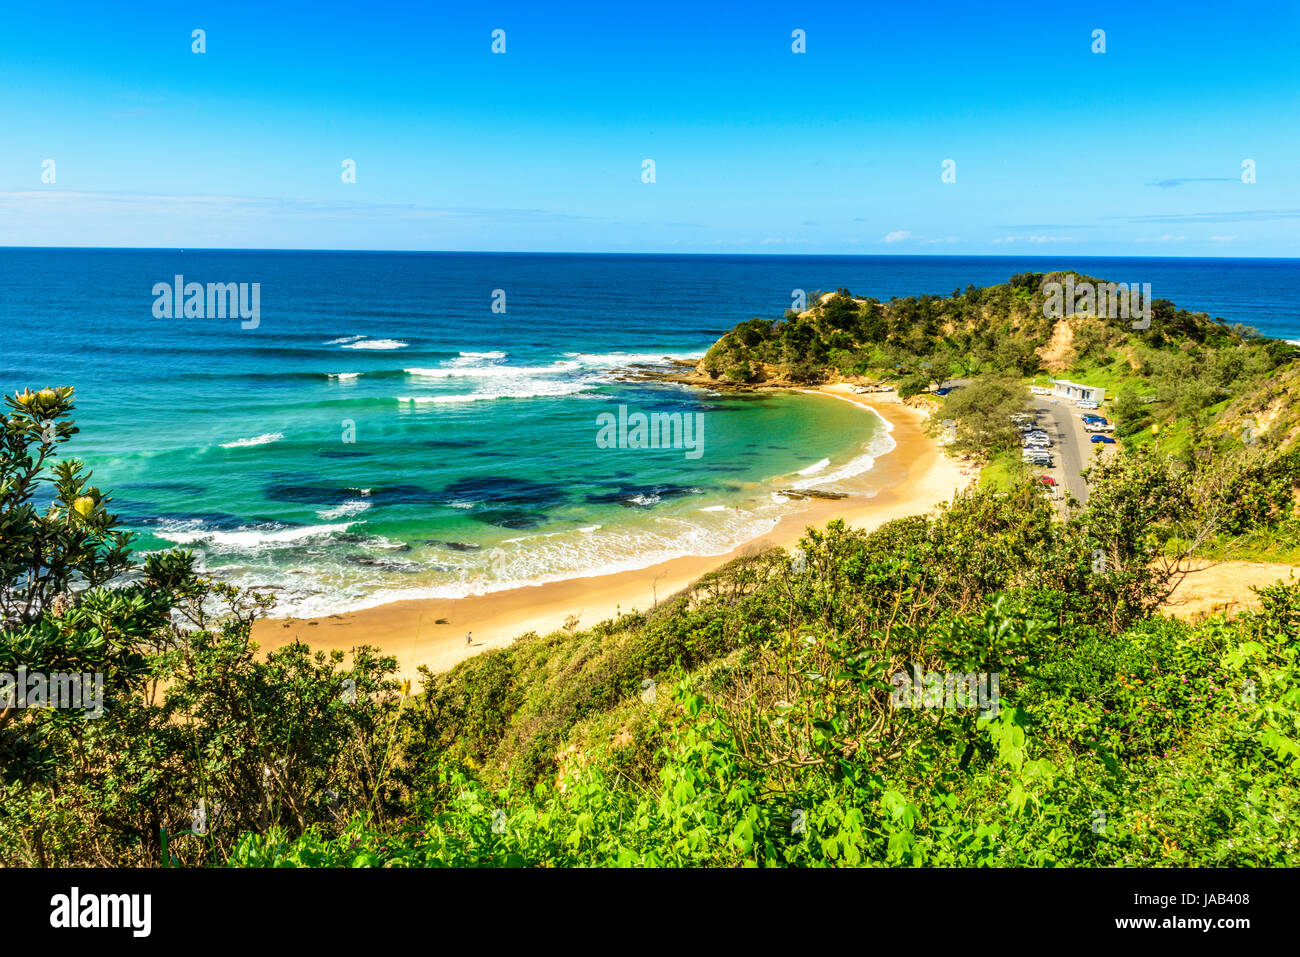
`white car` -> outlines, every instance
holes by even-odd
[[[1076,403],[1076,408],[1087,410],[1095,410],[1099,409],[1099,405],[1097,402],[1089,400],[1081,400]]]

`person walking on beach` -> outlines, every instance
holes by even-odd
[[[472,632],[467,632],[466,639],[467,646],[472,645]]]

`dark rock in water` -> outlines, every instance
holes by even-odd
[[[639,486],[625,485],[608,491],[591,493],[586,496],[586,501],[597,504],[617,504],[630,508],[649,508],[663,500],[701,493],[701,489],[696,486],[687,486],[672,484],[660,484],[651,486]]]
[[[433,490],[417,485],[402,484],[382,487],[374,487],[367,498],[373,501],[378,505],[385,504],[424,504],[437,502],[439,497]]]
[[[535,517],[523,517],[506,519],[496,523],[502,527],[513,529],[529,529],[538,527],[545,521],[544,517],[539,516]]]
[[[343,557],[346,561],[361,566],[382,568],[405,573],[413,573],[426,568],[435,571],[448,571],[452,569],[436,566],[423,566],[418,563],[410,562],[397,562],[362,554],[350,554]]]
[[[463,552],[480,550],[482,546],[476,543],[431,540],[431,544],[439,545],[454,550]]]
[[[418,443],[427,447],[436,448],[471,448],[480,446],[485,443],[481,441],[473,440],[431,439]]]
[[[479,502],[491,505],[508,506],[532,510],[562,503],[568,498],[569,486],[558,483],[538,482],[506,476],[480,476],[458,480],[445,487],[445,500]]]
[[[809,499],[839,500],[847,497],[847,493],[826,491],[811,489],[796,490],[792,489],[782,489],[777,493],[789,498],[798,500]]]
[[[415,485],[397,485],[373,488],[369,495],[362,495],[356,486],[341,487],[282,481],[265,486],[264,492],[270,500],[312,505],[337,505],[360,498],[370,501],[377,505],[394,504],[429,504],[439,500],[439,496],[429,489]]]

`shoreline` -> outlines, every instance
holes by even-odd
[[[971,483],[973,475],[924,432],[926,413],[901,403],[895,394],[856,395],[846,383],[796,390],[824,395],[870,409],[890,425],[895,448],[878,456],[872,468],[841,486],[852,491],[846,499],[812,499],[810,506],[782,517],[773,531],[742,543],[724,555],[679,557],[635,570],[570,579],[457,598],[399,600],[355,611],[314,618],[262,619],[254,624],[253,638],[264,652],[301,640],[315,650],[348,652],[361,644],[374,646],[397,658],[399,676],[413,678],[419,666],[441,672],[482,651],[504,647],[531,630],[543,634],[562,629],[570,615],[578,616],[579,628],[586,628],[624,612],[649,610],[710,571],[738,557],[775,546],[788,547],[798,542],[808,526],[820,527],[838,517],[851,527],[869,530],[896,518],[925,513]],[[466,632],[473,633],[472,645],[466,643]]]

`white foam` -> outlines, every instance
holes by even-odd
[[[347,373],[329,373],[327,378],[344,381],[349,381],[357,379],[362,374],[357,372],[351,372]]]
[[[893,424],[876,409],[834,393],[819,393],[812,390],[798,390],[805,393],[828,395],[854,405],[875,415],[882,424],[884,430],[864,445],[864,453],[853,458],[843,465],[828,474],[820,474],[820,469],[810,477],[802,479],[791,484],[790,488],[802,490],[843,481],[864,473],[874,467],[876,458],[895,449],[897,444],[890,434],[894,428]],[[800,474],[807,474],[807,470],[803,470]]]
[[[769,505],[752,510],[732,509],[724,521],[703,525],[669,517],[657,519],[647,526],[604,529],[589,527],[571,533],[525,536],[502,542],[495,556],[479,553],[440,555],[438,563],[453,568],[451,581],[394,585],[390,576],[377,589],[375,577],[353,568],[340,569],[339,576],[349,576],[346,581],[322,582],[318,590],[303,594],[300,581],[292,583],[296,588],[281,590],[275,614],[311,617],[356,610],[408,599],[448,599],[488,594],[520,587],[635,570],[689,555],[714,556],[726,554],[739,544],[771,532],[785,510]]]
[[[363,499],[353,499],[345,502],[333,508],[318,511],[317,515],[322,519],[329,520],[346,517],[360,513],[370,508],[372,503]]]
[[[402,341],[390,339],[374,339],[372,340],[364,340],[342,345],[342,348],[350,349],[373,350],[394,350],[408,347],[408,343]]]
[[[366,338],[364,335],[355,335],[353,336],[346,336],[330,340],[324,343],[326,345],[336,345],[353,342]]]
[[[291,527],[276,524],[259,526],[249,526],[229,531],[204,528],[200,520],[161,526],[153,531],[157,536],[178,544],[203,543],[220,548],[239,551],[254,551],[328,537],[337,532],[346,531],[352,523]]]
[[[584,365],[600,367],[614,367],[638,364],[663,364],[667,361],[676,360],[697,360],[704,357],[705,351],[686,353],[631,353],[621,352],[597,354],[577,352],[568,352],[563,355],[574,358]]]
[[[244,438],[225,443],[221,443],[219,447],[226,448],[236,448],[257,446],[274,443],[283,439],[284,437],[283,433],[275,432],[277,433],[268,433],[248,438]]]
[[[528,367],[499,365],[477,366],[449,366],[425,368],[408,368],[403,370],[406,374],[426,378],[505,378],[513,376],[532,376],[557,374],[578,369],[578,363],[558,361],[552,365]]]
[[[460,357],[470,359],[502,359],[506,357],[506,353],[501,351],[476,352],[470,351],[463,351],[459,353]]]
[[[522,399],[542,397],[561,397],[575,394],[591,389],[594,383],[585,381],[547,384],[537,383],[510,390],[438,395],[396,396],[398,402],[417,404],[459,404],[500,399]]]
[[[819,473],[829,466],[830,462],[830,458],[823,458],[817,462],[803,469],[799,470],[796,474],[807,476]]]
[[[827,475],[804,479],[791,484],[791,488],[803,490],[821,485],[830,484],[854,477],[868,471],[874,466],[876,456],[869,454],[864,454],[855,457],[842,466]]]

